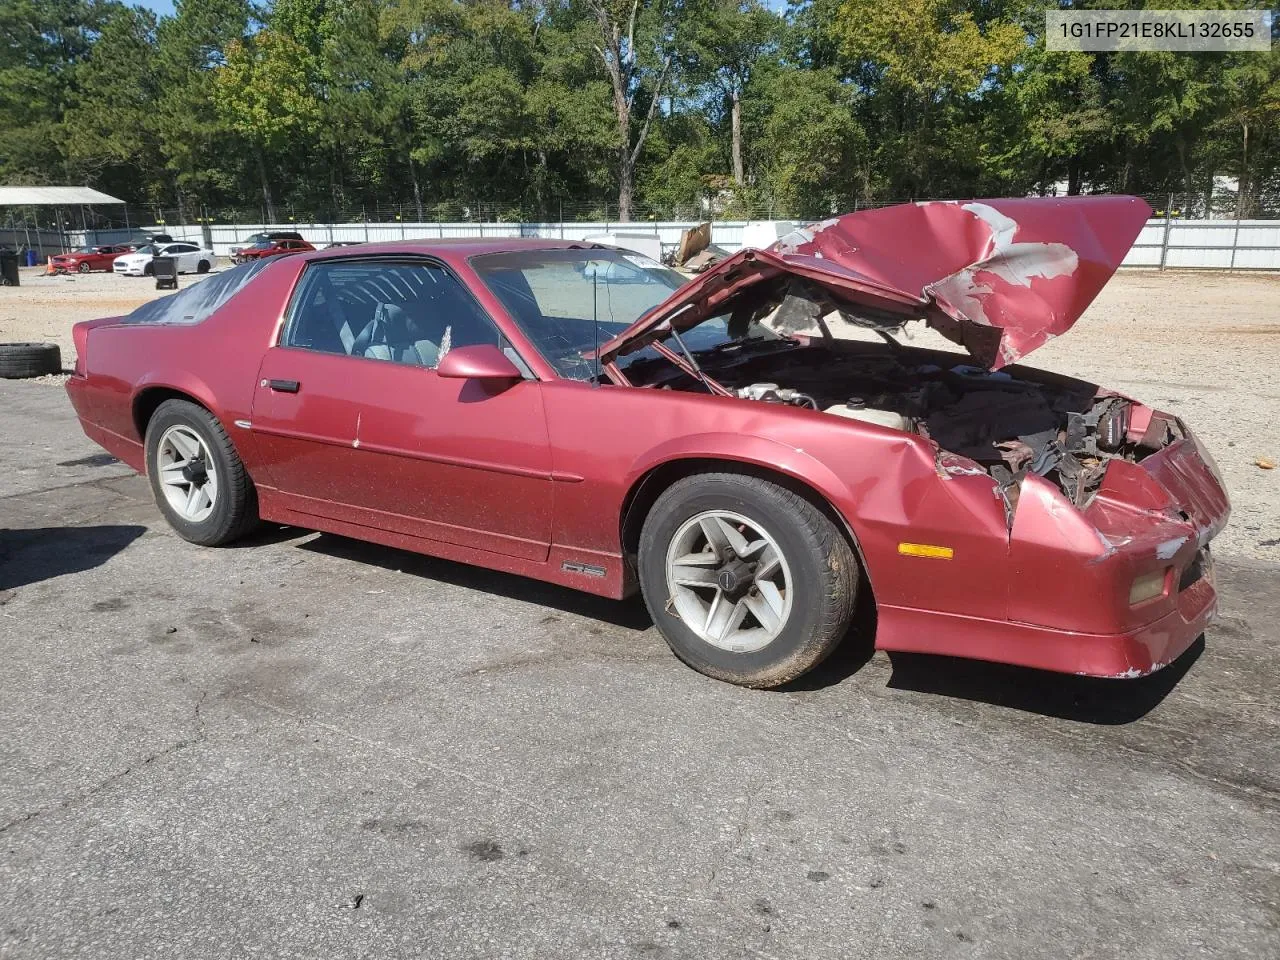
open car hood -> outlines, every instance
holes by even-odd
[[[672,296],[601,347],[601,360],[607,363],[732,308],[727,302],[754,285],[790,275],[818,284],[835,298],[905,319],[921,318],[991,370],[1016,362],[1046,341],[1069,330],[1114,273],[1150,216],[1151,208],[1141,198],[1121,196],[927,202],[906,204],[844,215],[793,232],[766,250],[743,249],[674,292]]]

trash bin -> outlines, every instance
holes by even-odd
[[[178,271],[177,258],[170,256],[154,256],[151,262],[156,289],[178,289]]]
[[[36,250],[28,248],[26,252],[25,257],[25,263],[27,267],[35,267],[38,263],[38,255]]]
[[[17,252],[13,250],[0,250],[0,285],[9,286],[19,286],[19,260]]]

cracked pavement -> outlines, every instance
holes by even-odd
[[[745,691],[702,678],[674,660],[636,602],[617,604],[502,575],[300,530],[267,530],[242,547],[212,550],[186,545],[164,527],[144,484],[82,437],[61,391],[46,384],[0,383],[0,958],[633,957],[1259,957],[1280,955],[1280,759],[1277,755],[1278,566],[1226,556],[1218,561],[1224,620],[1191,655],[1147,681],[1090,681],[929,657],[866,657],[854,644],[814,678],[779,694]]]

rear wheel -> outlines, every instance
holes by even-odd
[[[696,670],[718,679],[751,687],[776,687],[804,674],[832,652],[844,636],[853,614],[858,575],[857,560],[840,530],[813,504],[789,489],[758,477],[728,473],[695,475],[674,483],[655,503],[643,526],[638,559],[641,587],[651,616],[676,655]]]
[[[202,274],[208,273],[211,267],[209,261],[202,259],[198,262],[197,269],[197,273]]]
[[[175,531],[187,541],[212,546],[228,543],[247,533],[257,522],[256,492],[232,443],[216,418],[206,409],[188,401],[174,399],[161,403],[147,426],[145,443],[148,475],[157,505]]]

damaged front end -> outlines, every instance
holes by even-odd
[[[1004,514],[1002,550],[1008,569],[1007,621],[1086,636],[1127,639],[1064,659],[1027,649],[1002,649],[988,658],[1105,676],[1125,676],[1157,669],[1187,646],[1186,632],[1214,614],[1207,543],[1224,526],[1230,509],[1216,466],[1180,420],[1091,383],[1011,365],[1033,348],[1070,328],[1115,270],[1147,217],[1146,205],[1129,197],[1067,201],[991,201],[978,204],[921,204],[841,217],[785,239],[770,251],[743,251],[694,280],[599,351],[606,370],[617,383],[782,404],[915,437],[932,451],[938,478],[968,485],[985,476],[994,495],[986,502]],[[903,346],[897,335],[912,321],[922,321],[967,349],[969,355]],[[724,330],[718,343],[698,349],[693,328],[708,322]],[[977,641],[960,655],[984,656]]]
[[[1113,274],[1151,211],[1142,200],[1130,196],[911,204],[843,216],[794,232],[766,251],[743,250],[691,283],[601,349],[601,356],[615,380],[794,404],[909,432],[934,441],[941,474],[982,469],[996,481],[1013,517],[1021,477],[1030,473],[1050,480],[1076,508],[1085,508],[1114,459],[1137,460],[1181,436],[1176,423],[1146,436],[1152,417],[1127,399],[1064,377],[1002,369],[1049,339],[1068,330]],[[898,346],[895,335],[912,321],[922,321],[969,351],[976,364],[939,352],[927,355]],[[714,351],[692,351],[682,336],[709,319],[723,324],[725,336]],[[860,330],[879,333],[883,346],[849,343],[850,334]],[[626,361],[650,345],[668,364]],[[763,342],[760,331],[784,338],[782,344]]]
[[[933,443],[939,475],[986,474],[996,483],[1012,524],[1022,478],[1031,473],[1052,483],[1075,508],[1084,509],[1100,487],[1109,464],[1117,460],[1136,463],[1184,435],[1181,424],[1124,397],[1074,379],[1015,368],[994,373],[944,352],[791,333],[788,340],[748,343],[696,358],[697,374],[685,364],[636,364],[628,370],[634,384],[673,389],[702,390],[707,379],[739,398],[796,406],[917,435]],[[825,325],[829,328],[843,322],[828,314]],[[776,315],[764,318],[766,327],[777,324]]]

